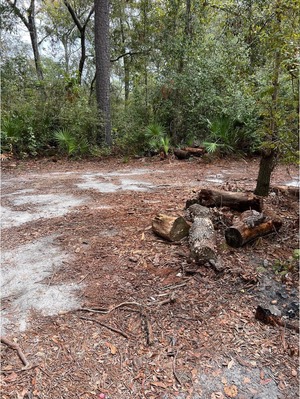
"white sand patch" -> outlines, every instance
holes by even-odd
[[[76,295],[76,291],[80,287],[74,284],[51,285],[51,278],[59,269],[62,265],[63,261],[70,259],[68,255],[61,251],[59,247],[54,243],[55,236],[48,236],[25,245],[20,246],[11,251],[2,251],[1,258],[2,267],[1,272],[1,300],[5,302],[4,309],[1,313],[2,322],[1,327],[2,332],[12,325],[16,326],[20,330],[24,330],[27,326],[29,317],[29,313],[31,309],[39,311],[44,315],[54,315],[62,311],[70,310],[79,307],[79,301]]]

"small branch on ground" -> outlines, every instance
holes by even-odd
[[[124,306],[135,306],[141,307],[145,306],[141,304],[136,302],[123,302],[111,308],[78,308],[77,311],[82,311],[91,312],[95,313],[108,314],[115,310]]]
[[[177,351],[176,351],[173,358],[172,366],[173,370],[173,374],[176,380],[179,384],[179,385],[183,385],[182,384],[176,372],[176,363]]]
[[[29,367],[29,363],[24,354],[18,345],[13,342],[2,336],[1,337],[1,343],[5,344],[6,345],[12,349],[16,350],[18,355],[20,359],[24,365],[24,369]]]
[[[79,317],[80,319],[84,320],[91,321],[100,325],[112,331],[121,335],[127,339],[129,339],[129,336],[125,333],[122,331],[108,325],[97,320],[91,318]]]

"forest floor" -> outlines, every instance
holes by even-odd
[[[259,164],[259,159],[222,160],[206,161],[194,158],[188,161],[151,159],[147,158],[131,160],[126,163],[117,158],[98,161],[69,161],[45,159],[19,162],[10,160],[2,162],[2,224],[1,335],[16,347],[2,343],[1,399],[88,399],[104,397],[112,399],[138,398],[157,399],[293,399],[299,396],[298,333],[291,329],[263,324],[254,318],[257,305],[271,306],[291,323],[299,323],[298,271],[292,256],[295,249],[299,248],[299,206],[297,198],[275,193],[264,199],[264,209],[270,209],[284,219],[281,230],[236,249],[227,246],[224,237],[224,227],[221,223],[216,230],[219,253],[226,268],[221,273],[205,265],[198,266],[194,273],[186,273],[190,261],[187,239],[171,244],[153,234],[150,223],[156,214],[184,215],[185,202],[202,188],[219,188],[241,191],[254,190]],[[298,184],[298,169],[279,165],[273,173],[272,184]],[[20,349],[25,357],[22,362],[16,349]]]

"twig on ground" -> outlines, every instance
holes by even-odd
[[[136,302],[123,302],[109,309],[105,308],[101,309],[102,308],[78,308],[77,311],[82,311],[98,313],[104,314],[108,314],[117,309],[124,306],[134,305],[139,307],[143,307],[144,305],[141,304]]]
[[[91,272],[87,273],[77,284],[79,284],[83,282],[91,273]]]
[[[80,319],[94,322],[108,329],[121,335],[127,339],[129,339],[129,336],[125,333],[122,331],[110,326],[95,319],[83,317],[79,317]]]
[[[1,337],[1,343],[5,344],[6,345],[12,349],[16,350],[18,355],[20,359],[24,365],[24,369],[29,367],[29,363],[21,349],[18,345],[13,342],[2,336]]]
[[[173,358],[172,366],[173,370],[173,374],[176,380],[179,384],[179,385],[183,385],[182,384],[176,372],[176,362],[177,352],[176,350]]]
[[[142,313],[141,312],[141,316],[143,321],[144,328],[146,333],[146,339],[147,345],[152,345],[154,341],[154,339],[152,327],[148,318],[146,314]]]

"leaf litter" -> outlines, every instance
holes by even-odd
[[[266,205],[283,215],[285,222],[279,235],[270,235],[237,250],[225,246],[221,226],[218,232],[218,247],[227,267],[221,274],[205,266],[199,266],[196,273],[184,273],[190,264],[185,240],[173,246],[154,236],[149,226],[153,217],[160,212],[182,215],[185,203],[200,187],[210,187],[212,183],[205,178],[221,174],[224,181],[233,181],[243,190],[254,189],[254,177],[245,181],[245,176],[255,176],[259,167],[257,160],[237,161],[222,160],[211,165],[197,160],[185,161],[133,160],[126,165],[114,159],[103,162],[58,162],[54,164],[47,160],[21,162],[13,169],[4,167],[2,175],[4,196],[3,205],[12,212],[36,214],[35,205],[15,203],[16,187],[20,191],[30,188],[30,195],[68,196],[78,200],[63,214],[56,214],[2,226],[2,245],[5,263],[5,278],[14,272],[13,281],[26,269],[34,282],[24,279],[30,285],[44,284],[50,292],[53,287],[59,287],[67,294],[67,285],[76,288],[73,293],[76,302],[70,311],[68,299],[58,310],[59,297],[53,296],[52,311],[47,315],[42,308],[40,299],[31,286],[31,297],[26,308],[15,302],[24,290],[6,293],[2,303],[2,313],[18,309],[19,320],[10,324],[4,334],[21,347],[32,367],[22,371],[20,361],[14,351],[4,345],[2,352],[2,398],[99,398],[101,394],[108,398],[180,398],[185,399],[230,398],[293,399],[298,394],[298,335],[293,331],[262,324],[254,318],[256,307],[264,300],[268,302],[278,300],[277,305],[283,314],[291,301],[297,302],[298,275],[292,271],[283,278],[274,272],[273,266],[279,260],[283,264],[297,246],[298,212],[297,201],[279,194],[266,199]],[[97,187],[80,186],[88,173],[90,181],[109,183],[119,187],[116,192],[100,192]],[[288,180],[286,168],[278,167],[273,178],[278,185]],[[37,259],[42,260],[44,255],[49,268],[45,272],[39,263],[30,269]],[[129,186],[123,191],[120,179],[129,181]],[[22,264],[22,254],[28,253],[28,247],[32,252]],[[265,284],[268,276],[268,289],[262,289],[259,284]],[[22,316],[26,323],[20,331]],[[43,247],[43,255],[36,249]]]

